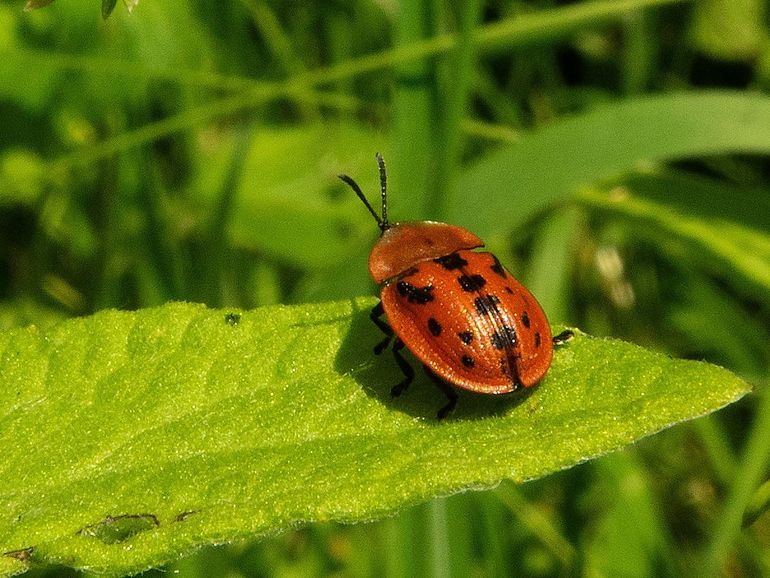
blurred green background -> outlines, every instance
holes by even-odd
[[[476,222],[475,198],[495,197],[503,208],[474,228],[542,301],[551,319],[571,323],[590,333],[616,336],[677,355],[723,364],[755,384],[759,394],[708,418],[668,431],[625,451],[522,486],[504,483],[494,491],[462,494],[415,507],[390,520],[352,526],[317,524],[251,543],[210,548],[151,575],[214,576],[678,576],[695,572],[740,576],[770,576],[770,522],[761,493],[753,496],[754,519],[739,533],[734,526],[753,490],[740,479],[766,479],[770,438],[763,402],[770,354],[770,166],[767,155],[748,150],[728,155],[704,155],[698,150],[665,163],[639,163],[621,174],[558,193],[559,203],[541,192],[566,169],[564,160],[585,153],[552,143],[553,165],[534,175],[532,189],[497,191],[494,181],[473,181],[473,167],[538,131],[568,119],[651,95],[719,89],[762,95],[770,88],[769,3],[757,0],[578,2],[548,0],[432,1],[204,1],[142,0],[130,14],[122,4],[103,22],[97,0],[63,0],[27,13],[19,0],[0,0],[0,329],[33,323],[41,327],[108,307],[135,309],[181,299],[232,308],[338,299],[376,292],[366,273],[366,256],[378,232],[372,218],[335,175],[349,173],[375,201],[378,190],[374,152],[380,150],[388,161],[392,218]],[[617,140],[587,120],[586,143]],[[41,569],[35,575],[67,575],[67,569]],[[649,134],[666,134],[665,114]],[[508,174],[531,171],[530,166],[503,166]],[[720,241],[724,252],[708,253]]]

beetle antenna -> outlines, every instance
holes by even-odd
[[[389,225],[387,217],[387,185],[385,161],[381,154],[377,151],[376,156],[379,168],[381,190],[382,204],[382,209],[381,228],[383,231],[388,229]]]
[[[378,214],[374,210],[369,202],[364,195],[359,186],[352,178],[344,174],[337,175],[340,179],[351,187],[375,219],[381,231],[384,231],[383,222]]]

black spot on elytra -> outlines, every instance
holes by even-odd
[[[541,335],[539,332],[535,332],[534,339],[536,349],[537,347],[538,349],[541,345]]]
[[[454,270],[459,269],[467,265],[467,261],[461,257],[456,252],[448,255],[444,256],[434,259],[434,262],[438,263],[444,268],[448,270]]]
[[[458,332],[458,336],[463,343],[469,346],[473,339],[473,332],[469,331]]]
[[[497,305],[499,302],[499,298],[490,294],[491,295],[480,296],[474,300],[474,305],[478,313],[484,315],[490,315],[494,312],[497,312]]]
[[[434,288],[430,285],[423,287],[416,287],[413,285],[404,281],[399,281],[396,285],[396,287],[401,296],[405,297],[409,303],[424,304],[434,300],[434,296],[432,294]]]
[[[503,278],[507,277],[506,271],[496,256],[492,255],[494,260],[494,264],[490,268],[492,271]]]
[[[463,275],[458,277],[458,281],[462,289],[467,292],[473,292],[478,291],[486,285],[486,281],[483,276],[476,274],[474,275]]]
[[[526,328],[530,328],[530,320],[526,311],[522,313],[521,318],[523,324]]]
[[[431,334],[437,337],[441,334],[442,330],[442,326],[440,324],[434,317],[429,318],[427,323],[429,331],[431,332]]]
[[[464,355],[463,357],[462,355],[461,361],[463,365],[469,368],[473,368],[475,365],[475,361],[472,357],[468,355]]]
[[[513,349],[516,343],[516,333],[514,328],[506,325],[502,329],[501,331],[495,331],[491,336],[492,345],[498,350],[507,349]]]
[[[500,370],[502,375],[508,375],[509,369],[508,363],[507,359],[501,359],[500,362]]]
[[[512,294],[515,292],[511,289],[512,288],[507,286],[503,288],[505,289],[505,290],[507,294]]]

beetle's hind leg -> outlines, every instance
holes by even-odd
[[[452,386],[435,373],[427,366],[423,365],[424,370],[434,383],[444,394],[448,401],[437,413],[437,419],[442,420],[448,416],[456,407],[458,399],[458,393]]]
[[[391,394],[394,398],[400,396],[408,387],[413,381],[415,374],[414,370],[407,360],[402,356],[401,351],[405,344],[398,338],[396,338],[392,349],[395,361],[404,375],[404,379],[391,388]]]

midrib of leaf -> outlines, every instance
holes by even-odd
[[[672,360],[628,344],[581,335],[557,353],[547,380],[521,397],[497,397],[462,393],[457,413],[441,423],[434,416],[443,401],[428,380],[420,379],[397,401],[387,395],[398,374],[390,357],[373,358],[371,348],[378,338],[366,312],[373,299],[348,302],[268,308],[242,313],[236,326],[226,324],[226,311],[179,303],[136,312],[106,312],[62,324],[44,333],[33,328],[0,333],[0,439],[4,448],[0,468],[0,553],[33,547],[33,561],[65,563],[114,573],[133,572],[171,560],[202,544],[234,540],[284,529],[297,523],[332,519],[348,521],[370,520],[432,497],[468,489],[494,486],[502,479],[523,481],[565,468],[680,422],[714,410],[746,393],[748,386],[724,370],[701,363]],[[114,515],[153,515],[158,521],[122,542],[109,544],[80,531]],[[0,556],[0,570],[25,566],[19,559]],[[18,390],[26,405],[15,401]]]

